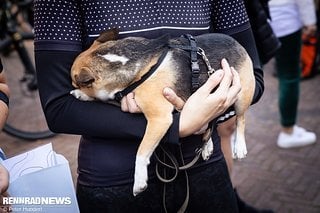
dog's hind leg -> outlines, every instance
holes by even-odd
[[[247,150],[245,138],[245,113],[248,109],[251,103],[254,94],[255,86],[255,81],[252,67],[252,63],[248,55],[247,58],[244,62],[240,69],[238,70],[240,74],[241,87],[241,91],[238,95],[238,99],[235,103],[235,109],[237,117],[236,124],[235,140],[233,145],[233,158],[243,159],[247,154]]]
[[[232,141],[233,145],[233,151],[232,149],[233,158],[236,159],[241,159],[247,156],[247,149],[245,139],[245,118],[244,114],[241,115],[237,116],[236,126],[235,137],[235,141]]]
[[[135,196],[146,189],[148,177],[147,168],[150,162],[150,158],[153,153],[161,140],[166,133],[172,123],[172,113],[173,107],[170,103],[166,101],[162,95],[159,98],[153,97],[151,101],[149,98],[147,105],[137,99],[137,103],[143,112],[146,117],[147,121],[147,125],[145,133],[142,141],[138,149],[135,165],[134,183],[133,192],[134,196]],[[138,97],[138,95],[135,96]]]

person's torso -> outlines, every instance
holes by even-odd
[[[53,10],[47,2],[43,4],[41,0],[36,3],[49,8],[42,16],[38,16],[35,20],[35,26],[45,25],[41,31],[35,28],[36,39],[35,39],[36,49],[39,49],[40,43],[55,41],[57,47],[59,42],[64,43],[59,48],[62,50],[79,50],[79,46],[84,45],[88,47],[93,41],[103,30],[113,28],[118,28],[120,32],[120,38],[131,36],[140,36],[150,38],[155,38],[168,33],[172,37],[176,37],[186,33],[194,35],[198,35],[210,32],[220,32],[228,34],[235,33],[248,28],[249,24],[248,19],[244,12],[244,6],[242,2],[237,0],[223,1],[215,1],[211,0],[195,1],[190,0],[176,1],[139,0],[135,1],[129,0],[119,1],[113,0],[109,1],[101,0],[92,1],[88,0],[71,1],[62,3],[55,3]],[[53,13],[53,15],[48,16],[49,13]],[[40,47],[43,49],[48,47]]]

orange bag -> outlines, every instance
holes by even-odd
[[[318,55],[319,47],[318,40],[319,40],[318,36],[315,36],[307,38],[306,36],[303,36],[302,39],[301,58],[300,63],[301,61],[301,66],[302,72],[301,77],[304,79],[313,77],[318,71],[319,63],[319,53]]]

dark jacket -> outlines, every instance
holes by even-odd
[[[245,0],[245,4],[249,18],[256,44],[260,59],[262,64],[266,64],[275,54],[278,49],[280,48],[281,44],[280,42],[274,33],[267,19],[271,19],[269,12],[268,1],[270,0]]]

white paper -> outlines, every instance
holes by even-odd
[[[46,168],[53,166],[57,164],[56,155],[57,154],[53,151],[52,144],[53,143],[48,143],[48,144],[41,146],[24,153],[5,160],[1,163],[8,169],[10,176],[10,183],[11,183],[21,176]]]

